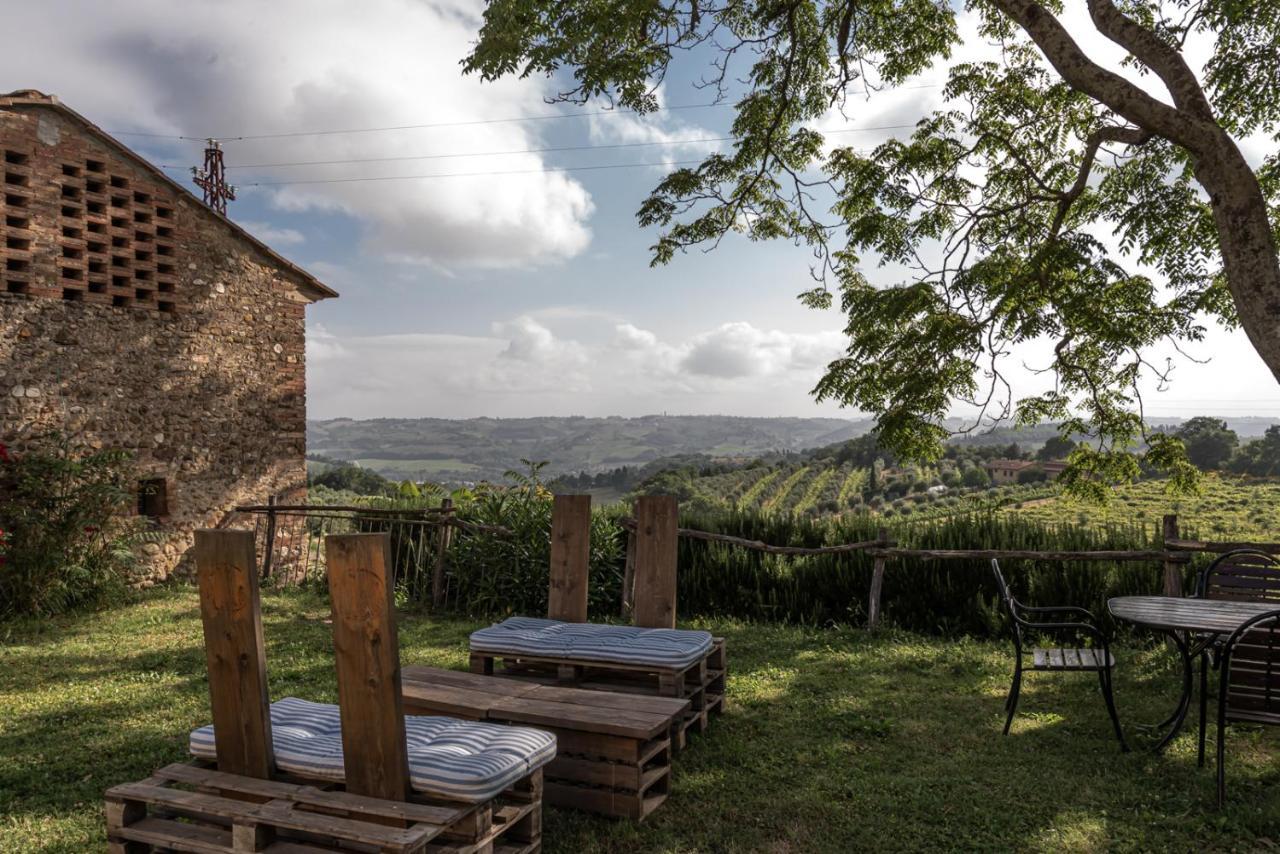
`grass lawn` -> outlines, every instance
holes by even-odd
[[[1119,754],[1092,675],[1031,675],[1012,735],[1001,738],[1002,702],[1011,664],[1007,645],[886,633],[717,623],[705,626],[729,638],[729,706],[710,732],[678,757],[673,797],[640,827],[547,808],[544,847],[551,852],[637,851],[1072,850],[1260,850],[1280,847],[1280,731],[1237,727],[1229,736],[1229,809],[1214,811],[1212,769],[1196,769],[1193,737],[1186,732],[1163,757],[1141,748],[1128,755]],[[178,587],[158,590],[111,612],[48,621],[0,624],[0,851],[81,852],[103,850],[102,792],[112,784],[141,778],[159,765],[184,758],[187,731],[208,719],[201,632],[194,590]],[[312,594],[267,592],[264,603],[272,695],[336,701],[326,603]],[[1177,674],[1164,650],[1123,642],[1117,699],[1126,724],[1158,721],[1173,704]],[[462,668],[470,622],[402,616],[402,661]]]

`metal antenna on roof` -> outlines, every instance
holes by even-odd
[[[223,153],[218,140],[210,138],[207,142],[203,169],[192,167],[193,182],[203,190],[203,200],[212,209],[225,216],[227,211],[227,201],[236,199],[236,188],[226,183]]]

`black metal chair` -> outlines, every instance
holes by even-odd
[[[1121,728],[1113,697],[1112,677],[1115,661],[1109,649],[1109,641],[1095,617],[1086,609],[1073,606],[1032,607],[1021,604],[1011,593],[996,560],[992,559],[991,563],[1000,595],[1012,620],[1016,662],[1009,694],[1006,700],[1007,717],[1003,732],[1007,735],[1016,712],[1024,668],[1024,631],[1039,633],[1085,635],[1095,640],[1098,645],[1091,647],[1057,648],[1032,648],[1030,670],[1051,672],[1096,672],[1111,721],[1123,752],[1129,750]],[[1055,613],[1075,618],[1068,620],[1047,620],[1041,618]]]
[[[1256,724],[1280,725],[1280,608],[1252,618],[1233,633],[1223,645],[1221,654],[1217,736],[1217,802],[1220,809],[1225,802],[1225,733],[1227,724],[1237,722]]]
[[[1280,608],[1280,561],[1268,553],[1253,549],[1237,549],[1219,556],[1202,571],[1197,582],[1195,597],[1215,600],[1275,603]],[[1206,649],[1200,656],[1200,695],[1198,751],[1198,764],[1203,766],[1205,757],[1208,693],[1208,674],[1210,650]],[[1221,655],[1221,645],[1217,645],[1216,655]]]
[[[1200,598],[1236,601],[1263,602],[1276,602],[1280,608],[1280,561],[1268,553],[1251,549],[1240,549],[1223,554],[1212,562],[1199,576],[1196,595]]]

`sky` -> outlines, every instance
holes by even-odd
[[[181,180],[200,159],[204,136],[223,138],[230,179],[240,188],[228,215],[342,294],[308,309],[308,398],[311,418],[689,414],[858,416],[831,403],[816,405],[809,392],[844,341],[841,313],[804,308],[795,295],[810,286],[807,249],[729,237],[713,252],[693,251],[658,269],[648,263],[656,233],[636,225],[637,207],[669,168],[724,146],[732,111],[692,85],[702,68],[677,69],[659,92],[666,109],[648,116],[548,103],[559,81],[535,78],[484,83],[459,70],[479,28],[483,0],[300,0],[192,2],[47,0],[6,9],[7,46],[0,54],[0,92],[30,87],[54,94]],[[1146,390],[1146,411],[1152,415],[1280,415],[1280,388],[1241,333],[1212,329],[1206,341],[1189,349],[1197,361],[1180,359],[1168,391]],[[941,105],[941,67],[898,90],[859,95],[821,124],[833,143],[872,147]],[[1023,394],[1039,391],[1045,379],[1015,371],[1015,389]],[[1030,367],[1043,363],[1044,346],[1033,342],[1014,356]],[[980,57],[991,49],[971,38],[955,59]],[[1099,58],[1116,58],[1109,45],[1090,40],[1084,46]],[[867,275],[879,285],[895,282],[893,271],[871,268]]]

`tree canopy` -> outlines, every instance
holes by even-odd
[[[1073,451],[1064,481],[1079,492],[1101,494],[1107,481],[1139,474],[1133,449],[1145,444],[1146,461],[1188,486],[1196,476],[1180,442],[1168,433],[1147,433],[1142,417],[1140,384],[1168,380],[1171,364],[1152,358],[1152,347],[1201,341],[1207,322],[1242,326],[1273,374],[1280,370],[1280,271],[1273,226],[1280,176],[1274,144],[1261,164],[1248,162],[1237,141],[1273,133],[1280,118],[1280,0],[1083,0],[1089,18],[1071,17],[1061,0],[971,0],[962,8],[942,0],[535,0],[488,0],[481,37],[464,67],[489,79],[510,75],[551,75],[565,83],[562,101],[605,100],[643,113],[659,108],[657,89],[677,61],[702,68],[703,85],[736,107],[732,147],[663,178],[638,212],[640,224],[660,228],[652,260],[662,264],[689,247],[713,246],[732,231],[756,240],[785,238],[813,249],[812,283],[801,296],[815,307],[839,302],[847,318],[848,349],[826,371],[814,393],[875,415],[882,445],[908,458],[935,458],[949,432],[942,421],[959,401],[976,407],[975,426],[1010,417],[1022,423],[1061,422],[1062,434],[1093,437]],[[944,108],[923,118],[910,135],[864,152],[826,139],[817,125],[833,112],[856,116],[859,94],[899,86],[940,63],[949,65]],[[1033,339],[1053,342],[1041,392],[1017,398],[1007,380],[1010,348]],[[998,56],[985,61],[951,62],[965,14]],[[1082,44],[1099,36],[1122,48],[1128,59],[1114,68],[1092,58]],[[898,281],[873,285],[867,272],[880,263],[905,272]]]
[[[1199,468],[1204,470],[1221,468],[1232,456],[1238,445],[1238,436],[1223,420],[1210,417],[1194,417],[1180,425],[1174,434],[1183,441],[1189,460]]]

